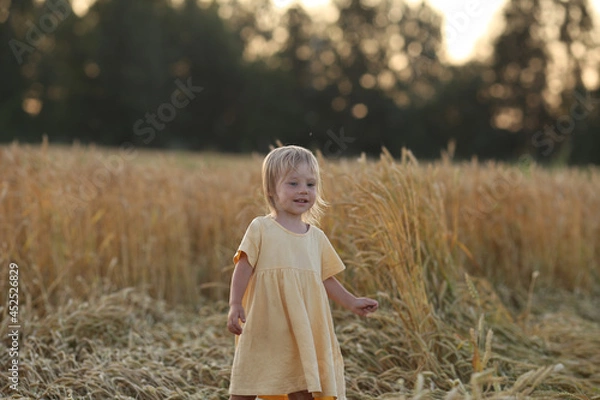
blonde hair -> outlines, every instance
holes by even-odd
[[[315,203],[303,216],[304,221],[311,224],[317,225],[327,203],[321,196],[322,186],[318,162],[315,156],[308,150],[302,147],[293,145],[289,145],[276,148],[270,151],[264,159],[262,167],[262,178],[263,192],[266,203],[270,212],[275,213],[276,210],[273,195],[276,191],[277,184],[287,176],[292,170],[297,168],[300,164],[305,163],[308,165],[309,169],[316,177],[316,192]]]

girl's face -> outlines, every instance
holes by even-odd
[[[274,198],[275,208],[278,215],[285,214],[298,217],[308,211],[315,204],[317,179],[306,163],[301,163],[296,168],[291,170],[286,176],[277,183]]]

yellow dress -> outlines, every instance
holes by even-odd
[[[323,281],[345,269],[344,264],[322,230],[311,225],[306,233],[300,234],[289,231],[269,216],[256,217],[250,224],[234,257],[236,263],[243,252],[254,269],[242,301],[246,314],[246,320],[242,334],[236,337],[236,345],[229,392],[236,395],[257,395],[263,399],[279,399],[286,399],[285,394],[308,390],[314,397],[346,400],[343,364],[340,348],[335,333],[328,299]]]

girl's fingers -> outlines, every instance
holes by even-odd
[[[235,323],[231,323],[229,327],[230,332],[236,334],[241,334],[242,330],[241,326],[239,324]]]
[[[238,319],[237,321],[236,319],[235,323],[236,331],[238,335],[242,333],[243,329],[240,324]],[[242,322],[245,322],[245,319],[241,318]]]
[[[377,310],[378,306],[378,303],[372,299],[365,304],[364,305],[361,310],[362,312],[362,316],[366,316],[371,313]]]
[[[366,307],[368,309],[373,311],[377,309],[378,307],[378,302],[374,300],[370,300]]]
[[[227,326],[229,331],[237,335],[241,334],[243,329],[242,328],[239,321],[246,322],[245,312],[242,306],[232,306],[229,313],[228,317]]]
[[[246,321],[245,316],[243,311],[242,311],[237,315],[233,316],[228,322],[228,328],[230,332],[238,335],[242,333],[243,329],[239,323],[239,319],[240,320],[245,323]]]

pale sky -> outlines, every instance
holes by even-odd
[[[486,37],[502,28],[503,20],[501,10],[508,0],[424,0],[431,6],[441,12],[444,18],[443,32],[445,36],[445,42],[448,61],[458,64],[464,63],[474,55],[476,44],[480,41],[485,42]],[[275,4],[286,6],[298,1],[305,5],[308,10],[313,9],[316,15],[322,14],[330,4],[330,0],[272,0]],[[600,26],[600,0],[589,0],[596,14],[596,24]],[[419,4],[423,0],[404,0],[409,4]],[[367,3],[378,4],[381,0],[361,0]]]
[[[465,62],[474,55],[475,47],[478,41],[485,41],[486,36],[490,35],[492,31],[503,28],[500,24],[494,21],[502,21],[501,8],[508,0],[424,0],[444,15],[444,32],[448,61],[459,64]],[[302,3],[307,11],[318,17],[328,14],[327,9],[332,6],[330,0],[270,0],[277,6],[284,8],[298,2]],[[79,15],[83,14],[94,0],[73,0],[73,9]],[[590,0],[592,5],[596,12],[596,24],[600,26],[600,0]],[[411,4],[418,4],[422,0],[404,0]],[[378,4],[380,0],[363,0],[364,2]],[[177,4],[180,0],[170,0]]]
[[[441,12],[444,18],[443,32],[445,36],[444,41],[446,45],[447,58],[450,62],[458,64],[464,63],[470,58],[474,56],[476,45],[479,41],[485,43],[488,36],[503,28],[502,8],[508,0],[425,0],[431,6]],[[284,7],[300,2],[317,16],[323,16],[330,5],[331,0],[271,0],[277,5]],[[596,12],[596,24],[600,26],[600,0],[590,0],[592,7]],[[422,0],[404,0],[409,4],[419,4]],[[367,3],[377,3],[388,0],[361,0]]]
[[[449,61],[456,63],[461,63],[467,61],[473,53],[478,40],[482,40],[487,35],[494,29],[498,29],[502,27],[498,21],[503,21],[501,13],[502,8],[507,0],[427,0],[428,3],[443,14],[444,19],[443,34],[446,36],[444,40]],[[408,3],[416,3],[419,1],[411,0]]]

